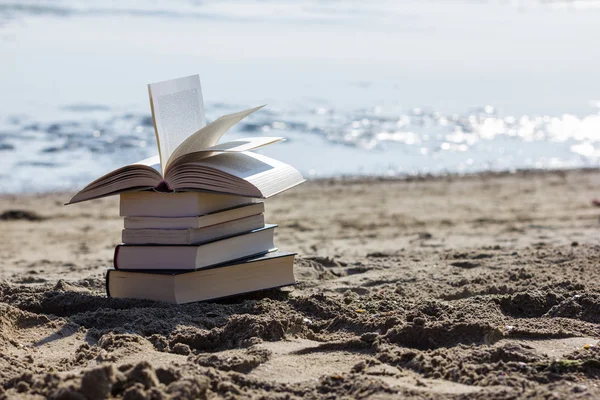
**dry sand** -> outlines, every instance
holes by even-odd
[[[292,289],[276,290],[216,302],[174,306],[161,303],[105,298],[103,272],[110,266],[114,246],[119,240],[122,221],[117,215],[117,198],[64,207],[68,194],[1,196],[0,293],[0,397],[16,398],[99,399],[107,397],[137,399],[241,397],[246,398],[456,398],[600,398],[600,221],[600,210],[589,203],[600,194],[600,171],[574,171],[399,180],[312,181],[267,202],[268,220],[280,223],[276,238],[281,248],[300,252],[294,269],[301,284]]]

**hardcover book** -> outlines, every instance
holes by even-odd
[[[173,193],[165,192],[143,191],[141,192],[128,192],[120,194],[120,215],[125,217],[125,223],[133,221],[130,217],[163,217],[163,222],[175,219],[170,217],[198,217],[222,211],[225,212],[231,208],[258,203],[256,199],[246,197],[220,194],[197,192],[179,192]],[[140,222],[140,218],[134,220]]]
[[[124,229],[122,232],[122,242],[125,244],[152,244],[175,245],[187,245],[204,243],[252,231],[264,227],[264,216],[259,214],[239,219],[218,224],[200,228],[178,229]]]
[[[211,204],[208,208],[203,200],[203,194],[191,192],[184,193],[167,194],[167,196],[157,195],[160,197],[167,197],[183,195],[197,195],[199,201],[194,201],[188,207],[183,204],[176,204],[172,207],[168,205],[172,202],[166,201],[159,206],[155,204],[142,206],[138,208],[131,207],[131,214],[144,214],[161,215],[159,216],[130,216],[124,218],[124,229],[195,229],[220,224],[225,222],[260,214],[264,212],[264,203],[261,202],[243,205],[204,213],[203,211],[210,210],[220,207],[222,203]],[[151,192],[139,192],[138,194],[154,194]],[[226,196],[236,198],[239,196]],[[121,202],[121,210],[123,210],[123,206]],[[124,195],[120,195],[122,200]]]
[[[264,227],[250,232],[198,245],[136,245],[120,244],[115,248],[114,263],[115,269],[124,270],[195,270],[269,252],[275,249],[274,240],[274,229],[277,225],[265,225]]]
[[[118,298],[135,298],[162,301],[178,304],[208,300],[261,290],[295,284],[293,269],[294,253],[280,252],[273,252],[262,256],[243,260],[212,268],[189,272],[157,271],[153,273],[131,272],[109,269],[106,275],[106,286],[108,296]]]

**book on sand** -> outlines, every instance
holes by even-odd
[[[304,178],[296,169],[285,163],[249,151],[284,139],[277,137],[259,137],[239,139],[217,144],[226,131],[262,106],[223,116],[205,126],[199,77],[197,75],[149,85],[150,101],[159,154],[155,156],[112,171],[90,183],[72,198],[69,204],[130,191],[154,190],[163,191],[206,191],[258,198],[266,198],[304,182]]]
[[[164,217],[154,217],[132,216],[124,218],[124,229],[133,229],[197,229],[219,224],[264,213],[265,207],[261,201],[256,203],[243,205],[226,209],[221,211],[211,212],[201,215],[201,213],[193,213],[189,216],[170,217],[167,215]],[[176,213],[181,212],[181,208],[173,210],[169,207],[168,212],[172,211]],[[147,209],[142,208],[139,212],[143,212]],[[184,194],[196,194],[193,192],[189,192]],[[151,193],[149,192],[138,192],[141,193]],[[238,196],[229,196],[233,198]]]
[[[120,194],[120,215],[124,217],[196,217],[240,206],[252,204],[259,201],[248,197],[198,192],[177,192],[173,193],[167,192],[143,191],[141,192],[128,192]]]
[[[248,257],[266,253],[275,249],[274,240],[274,229],[276,225],[270,224],[247,233],[216,240],[198,245],[136,245],[120,244],[115,248],[114,263],[115,270],[196,270]]]
[[[240,234],[258,229],[265,226],[263,214],[258,214],[235,220],[200,228],[186,229],[122,229],[122,242],[125,244],[152,244],[175,245],[187,245],[203,243]]]
[[[181,272],[165,271],[152,273],[132,272],[111,269],[107,270],[106,281],[107,293],[109,297],[122,298],[135,298],[162,301],[178,304],[208,300],[261,290],[295,284],[293,269],[294,253],[281,252],[277,251],[259,257],[247,259],[213,268],[189,272]]]

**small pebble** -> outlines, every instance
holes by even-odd
[[[587,390],[587,386],[583,385],[575,385],[572,390],[577,393],[585,392]]]

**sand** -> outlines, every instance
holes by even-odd
[[[501,399],[514,398],[599,398],[600,390],[600,209],[590,204],[600,193],[599,170],[560,172],[528,172],[395,180],[311,181],[267,202],[267,220],[278,222],[277,241],[281,248],[300,253],[294,268],[300,285],[220,301],[177,306],[147,301],[105,298],[103,273],[111,264],[114,245],[119,241],[123,221],[118,217],[116,197],[65,207],[69,194],[20,195],[0,197],[0,398],[100,399],[229,398],[453,398]]]

